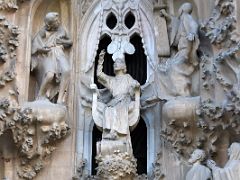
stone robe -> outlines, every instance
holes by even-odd
[[[128,74],[120,75],[114,77],[110,76],[108,76],[102,72],[99,75],[99,81],[109,90],[112,95],[112,99],[106,104],[104,104],[103,113],[103,129],[108,130],[114,130],[119,133],[125,135],[129,134],[129,121],[131,121],[131,113],[134,113],[133,109],[135,108],[135,103],[134,99],[135,87],[139,87],[139,83],[135,80]]]
[[[204,166],[200,164],[194,164],[190,170],[188,172],[186,176],[186,180],[211,180],[212,178],[210,169],[205,166]]]
[[[169,99],[173,97],[180,96],[186,96],[186,97],[191,95],[191,75],[194,71],[195,68],[198,64],[196,52],[198,48],[199,44],[198,33],[198,25],[190,14],[185,13],[180,16],[180,19],[176,18],[172,18],[172,30],[170,42],[172,46],[177,46],[178,51],[173,58],[170,58],[165,65],[159,68],[159,97],[162,99]],[[195,39],[192,42],[187,39],[188,34],[193,34]]]
[[[45,27],[40,30],[35,37],[32,42],[32,56],[31,69],[37,71],[36,75],[37,77],[38,84],[41,85],[45,75],[49,72],[50,72],[54,73],[56,78],[56,82],[60,82],[60,77],[63,72],[69,71],[70,68],[69,63],[66,57],[64,52],[64,48],[67,44],[63,43],[65,42],[60,43],[56,41],[63,39],[68,39],[67,35],[65,30],[60,26],[57,31],[46,31]],[[51,49],[48,53],[42,54],[44,53],[39,53],[39,50],[45,48],[43,47],[47,47]]]
[[[238,143],[233,143],[230,148],[231,150],[230,157],[228,161],[224,167],[225,168],[221,168],[217,167],[213,168],[213,179],[216,180],[240,180],[240,144]]]

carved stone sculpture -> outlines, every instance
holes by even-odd
[[[206,155],[204,151],[205,150],[197,149],[192,153],[190,160],[189,158],[189,163],[193,164],[192,165],[192,167],[188,172],[186,176],[186,180],[211,180],[212,178],[211,172],[210,169],[203,165],[202,162],[205,160],[206,156]]]
[[[18,8],[18,3],[26,1],[27,0],[1,0],[0,3],[0,10],[17,10]]]
[[[162,127],[164,136],[172,143],[179,153],[183,154],[187,153],[188,155],[192,150],[188,146],[194,142],[194,138],[192,137],[192,133],[198,119],[197,112],[200,105],[200,98],[197,96],[193,98],[192,87],[192,75],[199,63],[198,62],[197,50],[199,45],[198,26],[197,22],[193,18],[191,14],[192,12],[192,4],[188,3],[184,3],[179,9],[178,13],[178,17],[169,16],[163,8],[160,12],[162,16],[164,16],[168,22],[171,22],[170,42],[172,50],[172,54],[174,54],[174,47],[177,47],[177,51],[175,55],[166,61],[166,63],[160,63],[158,70],[158,96],[160,100],[168,100],[162,107],[163,123]]]
[[[177,53],[171,58],[167,61],[165,65],[159,68],[159,81],[160,79],[159,88],[159,95],[161,99],[167,99],[178,96],[183,96],[187,97],[191,96],[191,74],[194,72],[195,68],[198,64],[198,58],[196,52],[198,48],[199,44],[198,33],[198,25],[191,15],[192,11],[192,5],[189,3],[184,3],[179,9],[179,16],[175,18],[167,14],[165,10],[161,10],[161,14],[167,19],[165,20],[171,21],[171,26],[172,30],[170,38],[170,43],[172,47],[177,46]]]
[[[21,168],[17,171],[20,178],[27,179],[33,179],[40,171],[45,165],[45,162],[56,148],[56,142],[62,139],[67,135],[69,128],[66,123],[67,117],[67,112],[66,107],[62,105],[54,104],[46,100],[37,101],[25,103],[19,111],[15,113],[14,120],[16,122],[15,129],[13,129],[14,140],[19,149],[21,156]]]
[[[114,77],[109,76],[102,72],[102,66],[104,59],[104,51],[101,52],[99,59],[99,63],[97,71],[98,81],[106,87],[111,93],[113,97],[104,107],[103,118],[102,122],[99,122],[99,119],[95,118],[94,117],[96,124],[103,128],[103,139],[109,139],[116,140],[120,134],[125,136],[129,134],[129,126],[134,126],[138,122],[139,114],[139,94],[140,96],[139,90],[140,84],[129,75],[125,74],[126,70],[125,59],[117,59],[114,64],[114,69],[116,76]],[[132,98],[136,100],[133,101],[131,100]]]
[[[215,162],[212,160],[208,160],[208,166],[212,169],[213,175],[213,180],[236,180],[240,179],[240,143],[235,143],[232,143],[228,150],[228,154],[229,158],[228,162],[225,164],[224,168],[217,167]]]
[[[68,119],[68,114],[67,107],[62,103],[65,103],[65,97],[69,81],[69,66],[68,61],[64,52],[64,47],[70,47],[72,43],[68,37],[64,29],[60,26],[59,15],[58,13],[50,12],[45,16],[45,25],[37,34],[32,43],[32,59],[31,66],[32,70],[36,70],[38,83],[40,89],[36,101],[23,103],[19,109],[15,110],[13,118],[16,125],[12,128],[14,141],[19,149],[21,156],[21,167],[18,171],[18,176],[24,179],[33,179],[40,171],[44,166],[48,157],[49,157],[56,148],[56,142],[62,139],[67,135],[69,128],[66,123]],[[58,94],[57,104],[51,102],[52,98],[57,95]]]
[[[45,25],[37,34],[34,38],[32,44],[32,65],[31,69],[36,71],[39,88],[38,98],[47,98],[51,100],[58,93],[57,103],[64,103],[69,82],[70,68],[69,62],[64,52],[64,48],[68,48],[72,45],[72,41],[69,38],[66,32],[60,24],[59,18],[59,14],[55,12],[49,12],[44,19]]]
[[[240,166],[240,56],[240,0],[54,0],[0,0],[0,179],[49,179],[65,180],[71,178],[80,180],[84,179],[131,180],[135,179],[164,180],[240,180]],[[60,142],[68,135],[69,129],[68,125],[72,127],[71,134],[66,141]],[[72,43],[66,31],[71,30],[74,40]],[[213,159],[206,164],[205,157]],[[226,152],[230,144],[229,157]],[[105,58],[104,53],[101,49],[106,49]],[[31,39],[33,32],[36,36]],[[98,81],[97,86],[92,83]]]
[[[104,56],[105,52],[101,51],[99,58],[97,72],[98,81],[102,84],[109,90],[113,97],[106,103],[104,103],[97,101],[97,92],[96,85],[92,84],[92,88],[96,90],[93,96],[93,101],[92,112],[94,121],[98,127],[102,128],[103,132],[102,136],[103,140],[97,144],[98,157],[97,158],[99,162],[98,175],[103,178],[113,178],[120,179],[121,178],[126,179],[130,178],[134,175],[135,171],[136,165],[132,152],[131,140],[130,133],[130,129],[137,125],[139,119],[140,99],[140,84],[135,80],[128,74],[126,74],[126,65],[124,59],[116,59],[114,63],[114,71],[116,76],[109,76],[102,72],[102,65],[104,60]],[[123,171],[120,174],[116,173],[113,168],[119,169],[117,172]],[[109,167],[108,162],[111,161],[113,167]],[[127,168],[125,173],[123,168]],[[109,171],[108,175],[105,174]],[[107,171],[103,170],[107,168]],[[115,176],[119,176],[118,178]]]

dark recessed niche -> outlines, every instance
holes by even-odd
[[[94,175],[98,174],[97,173],[97,172],[96,168],[98,167],[98,165],[95,158],[97,154],[97,151],[96,146],[97,142],[101,141],[102,139],[102,132],[98,129],[96,125],[94,125],[92,132],[92,170],[91,174]]]
[[[134,156],[137,160],[137,172],[140,176],[142,174],[147,174],[147,128],[145,123],[142,117],[141,116],[139,122],[137,126],[131,133],[131,139],[133,151]]]
[[[95,64],[94,79],[94,83],[98,85],[96,86],[100,89],[106,88],[103,85],[98,82],[97,77],[97,70],[99,55],[102,49],[107,50],[108,45],[112,42],[111,37],[105,34],[105,35],[102,36],[99,42],[99,44],[96,57],[95,58]],[[114,63],[112,59],[112,55],[106,52],[104,59],[103,68],[103,72],[107,74],[107,75],[114,76],[114,72],[113,65]]]
[[[134,26],[135,22],[135,17],[132,12],[130,12],[126,15],[125,19],[125,23],[126,27],[130,29]]]
[[[117,19],[115,15],[113,15],[115,14],[111,12],[107,17],[106,21],[106,25],[111,29],[114,29],[115,28],[117,23]]]
[[[142,85],[143,85],[146,83],[147,77],[147,58],[144,52],[143,44],[142,43],[142,39],[139,34],[135,33],[135,34],[131,36],[130,40],[131,44],[133,44],[135,48],[135,53],[132,55],[125,54],[125,58],[127,67],[127,73],[129,74]]]

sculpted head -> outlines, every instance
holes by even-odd
[[[117,74],[118,74],[119,71],[123,71],[121,72],[126,73],[127,69],[126,68],[125,58],[117,58],[114,63],[114,73]]]
[[[56,12],[51,12],[47,13],[44,19],[45,25],[47,30],[56,30],[59,26],[60,25],[59,14]]]
[[[234,142],[234,144],[233,142],[229,148],[228,147],[228,151],[229,159],[232,160],[240,160],[240,143]]]
[[[226,2],[222,3],[222,4],[220,8],[221,13],[225,16],[227,16],[233,12],[234,11],[234,7],[232,3],[230,2]]]
[[[192,153],[190,158],[188,162],[192,164],[198,161],[201,162],[205,160],[206,156],[205,151],[200,149],[196,149],[196,151],[195,149],[193,153]]]
[[[183,3],[179,9],[179,13],[178,11],[180,17],[183,13],[191,14],[193,9],[193,7],[191,3],[184,3],[184,5]]]

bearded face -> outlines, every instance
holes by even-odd
[[[192,164],[193,164],[198,161],[202,162],[205,158],[205,156],[206,156],[204,151],[199,149],[196,149],[191,155],[191,156],[188,162]]]

